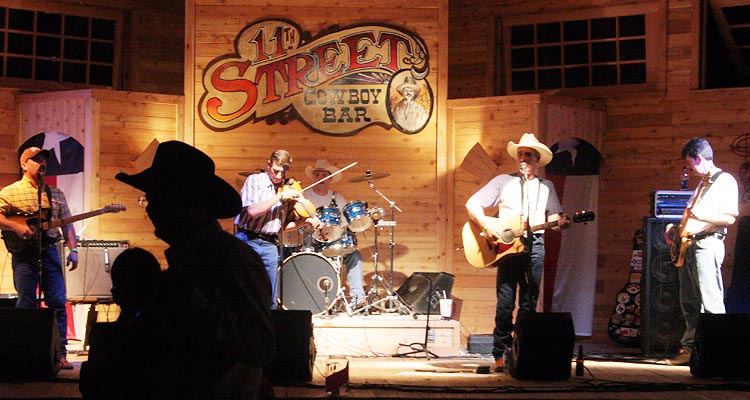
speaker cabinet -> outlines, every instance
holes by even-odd
[[[316,351],[313,338],[312,323],[312,314],[310,310],[272,310],[272,320],[274,325],[276,341],[275,355],[271,364],[264,369],[265,374],[273,384],[285,383],[300,383],[312,380],[312,374]]]
[[[515,330],[515,336],[510,356],[508,368],[511,376],[518,379],[543,380],[566,380],[570,378],[570,371],[575,342],[575,336],[571,313],[527,313],[518,313]]]
[[[429,308],[430,314],[439,315],[439,300],[442,296],[444,292],[450,299],[454,279],[454,275],[442,272],[423,272],[412,274],[396,292],[412,309],[414,312],[426,314],[428,309],[428,298],[429,300]],[[432,288],[432,293],[430,293],[430,285]]]
[[[667,225],[678,221],[653,218],[645,218],[644,223],[644,255],[641,279],[641,313],[640,336],[642,354],[649,356],[671,356],[677,353],[680,347],[680,341],[685,329],[685,323],[682,315],[679,297],[679,284],[678,271],[671,259],[670,246],[667,242],[665,233]]]
[[[54,378],[58,372],[55,365],[60,344],[59,329],[55,317],[55,311],[47,308],[43,309],[28,309],[0,308],[0,361],[0,378],[9,379],[44,380]]]
[[[112,285],[110,273],[111,266],[117,256],[129,247],[129,241],[113,241],[85,240],[78,243],[78,254],[79,267],[72,271],[64,268],[65,274],[67,297],[71,299],[108,299],[112,298],[111,289]]]
[[[690,363],[690,371],[693,376],[701,378],[738,378],[745,379],[750,378],[750,365],[747,361],[750,357],[750,342],[748,338],[750,334],[750,314],[701,314],[697,325],[695,341]]]

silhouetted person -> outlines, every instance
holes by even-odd
[[[90,350],[88,360],[82,363],[80,379],[80,390],[85,399],[105,399],[162,398],[167,394],[161,390],[161,369],[164,365],[162,356],[170,344],[168,327],[161,313],[160,296],[163,288],[161,267],[157,259],[149,252],[140,248],[131,248],[122,252],[115,260],[111,270],[113,301],[120,306],[120,315],[115,323],[97,323],[92,329],[89,335]]]
[[[155,235],[171,246],[165,252],[168,265],[165,275],[165,317],[175,333],[166,360],[173,366],[163,368],[164,387],[171,398],[213,399],[218,398],[249,399],[256,398],[262,381],[262,368],[272,360],[274,349],[273,327],[270,316],[271,300],[271,284],[261,259],[249,246],[222,229],[217,219],[236,217],[242,207],[240,196],[234,188],[215,174],[214,163],[206,154],[182,142],[170,141],[158,145],[151,167],[137,174],[117,173],[117,179],[145,192],[147,202],[146,211],[155,228]]]

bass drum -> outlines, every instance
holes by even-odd
[[[317,253],[309,252],[300,252],[292,255],[283,261],[281,272],[281,292],[283,308],[291,310],[310,310],[313,315],[322,314],[332,307],[340,288],[340,281],[336,267],[329,259]]]

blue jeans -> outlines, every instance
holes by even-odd
[[[493,333],[493,355],[496,360],[501,358],[505,352],[510,350],[513,342],[512,333],[514,329],[513,316],[516,300],[516,289],[519,288],[519,312],[531,311],[535,310],[537,301],[539,296],[545,253],[543,236],[535,234],[531,251],[531,276],[528,283],[526,278],[529,268],[529,257],[527,253],[518,254],[505,259],[497,266],[496,294],[497,298],[495,317],[495,327]]]
[[[363,264],[361,255],[359,251],[355,249],[355,251],[343,257],[343,262],[346,267],[347,273],[347,281],[349,285],[349,294],[353,301],[359,301],[365,299],[365,292],[363,286]]]
[[[44,301],[47,307],[55,311],[61,342],[61,357],[65,357],[66,353],[67,337],[66,287],[57,246],[52,245],[43,250],[42,259],[42,274],[41,285],[39,285],[39,271],[37,263],[37,253],[33,251],[12,256],[12,265],[14,285],[19,296],[15,308],[30,309],[38,308],[37,287],[39,286],[44,296]]]
[[[240,231],[235,234],[235,236],[247,244],[261,257],[270,280],[272,289],[272,303],[271,308],[275,309],[278,302],[278,284],[279,256],[278,247],[276,244],[260,239],[249,239],[245,233]]]

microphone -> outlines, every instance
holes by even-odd
[[[37,182],[39,183],[43,183],[45,174],[46,174],[46,166],[44,165],[40,165],[37,172]]]
[[[283,173],[286,174],[286,173],[289,169],[290,168],[289,164],[285,164],[287,163],[283,164]]]
[[[520,169],[521,175],[525,178],[527,175],[528,166],[526,162],[521,162],[519,167]]]

